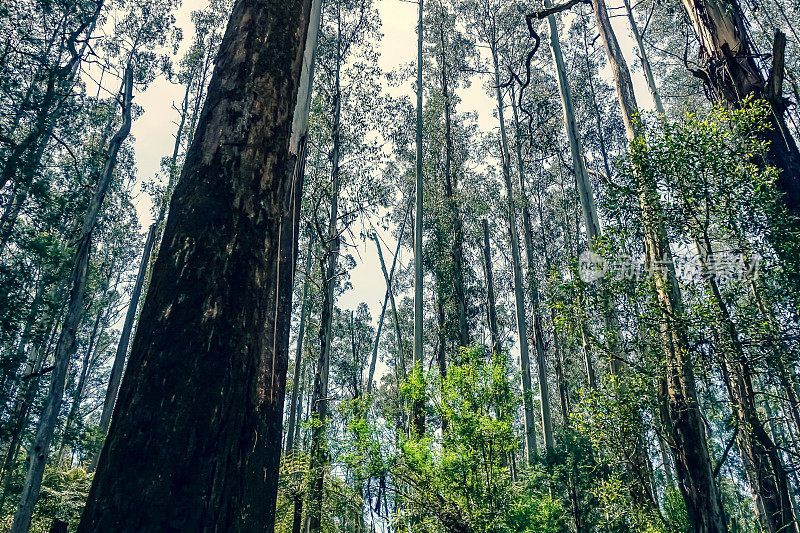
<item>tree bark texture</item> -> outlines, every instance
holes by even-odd
[[[291,315],[291,298],[296,246],[296,206],[301,192],[288,164],[289,139],[304,52],[311,0],[239,0],[233,7],[196,132],[172,198],[163,238],[107,438],[78,531],[273,531]]]

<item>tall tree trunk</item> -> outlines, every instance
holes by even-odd
[[[564,361],[558,336],[556,314],[556,310],[554,306],[549,306],[553,338],[553,347],[555,358],[555,369],[558,386],[561,411],[564,425],[567,426],[569,421],[569,408],[568,387],[565,375]],[[539,226],[545,264],[545,270],[546,274],[552,273],[552,268],[548,251],[548,245],[549,241],[547,237],[548,233],[542,204],[541,189],[537,187],[537,208],[540,222]],[[530,129],[528,134],[533,135]]]
[[[78,381],[74,391],[69,411],[64,424],[64,428],[61,437],[61,442],[58,454],[59,462],[63,460],[64,452],[68,439],[68,433],[78,413],[93,361],[96,356],[97,348],[105,330],[106,322],[112,306],[108,305],[106,309],[99,309],[95,319],[81,366]],[[105,294],[109,293],[108,283],[114,267],[112,263],[105,281]],[[124,268],[118,271],[117,277],[111,292],[116,291]],[[106,298],[101,298],[102,303]],[[99,327],[102,321],[103,326]]]
[[[419,381],[423,380],[423,307],[423,287],[424,283],[423,260],[423,156],[422,136],[423,76],[423,38],[424,34],[423,15],[423,0],[418,0],[418,31],[417,70],[416,135],[415,204],[414,259],[414,316],[413,375],[415,380]],[[412,404],[411,414],[412,422],[410,426],[417,437],[424,435],[425,427],[424,398],[414,397]]]
[[[445,167],[444,186],[445,198],[450,214],[453,227],[453,238],[451,252],[453,263],[453,281],[454,297],[458,320],[459,342],[460,346],[468,346],[470,342],[469,326],[467,318],[467,308],[465,282],[464,277],[463,226],[457,200],[454,196],[456,181],[452,171],[454,149],[452,135],[450,94],[447,61],[445,49],[444,6],[442,2],[439,33],[441,54],[440,54],[441,88],[444,101],[445,133]]]
[[[769,533],[790,531],[795,528],[794,519],[786,472],[781,462],[779,450],[767,433],[759,416],[755,401],[751,372],[738,332],[711,268],[713,254],[712,243],[705,232],[696,242],[704,272],[704,276],[716,308],[718,335],[724,375],[728,384],[732,409],[738,425],[737,439],[750,488],[756,500],[756,508],[762,529]]]
[[[537,374],[540,393],[540,405],[546,452],[551,453],[554,449],[554,440],[552,428],[552,420],[550,408],[549,387],[547,380],[547,360],[541,316],[541,307],[539,297],[539,287],[533,248],[531,219],[526,188],[525,166],[522,154],[522,147],[518,112],[512,84],[511,100],[515,129],[515,143],[518,168],[520,192],[522,208],[523,227],[527,264],[528,291],[532,307],[533,331],[533,339],[536,352]]]
[[[405,381],[407,375],[404,352],[402,344],[402,333],[393,290],[389,290],[388,295],[392,311],[397,347],[397,367],[399,371],[398,382]],[[392,287],[392,278],[387,270],[383,261],[382,252],[379,248],[379,259],[381,262],[381,268],[387,287]],[[394,270],[394,262],[397,258],[400,244],[402,241],[402,235],[398,242],[398,247],[395,252],[395,259],[393,260],[392,273]],[[408,212],[410,213],[412,205],[413,195],[409,201]]]
[[[657,113],[661,116],[665,116],[665,109],[659,93],[644,44],[643,39],[639,31],[638,25],[635,19],[629,0],[623,0],[624,5],[633,36],[636,42],[642,67],[650,94],[653,100]]]
[[[119,129],[111,139],[104,167],[97,181],[96,189],[85,212],[76,244],[72,271],[69,279],[70,297],[60,336],[55,348],[52,380],[46,403],[29,453],[30,463],[11,529],[11,533],[27,533],[30,527],[33,510],[39,496],[43,476],[64,392],[69,363],[76,349],[76,335],[84,313],[84,302],[92,235],[98,221],[102,205],[111,183],[120,148],[130,132],[132,121],[131,113],[133,85],[133,67],[128,65],[124,76],[122,110],[123,119]]]
[[[520,345],[520,365],[523,393],[523,409],[524,417],[526,458],[528,466],[533,465],[537,453],[537,448],[535,422],[531,384],[530,359],[527,332],[527,325],[521,264],[516,218],[516,212],[510,166],[511,162],[504,119],[503,104],[503,99],[500,87],[500,78],[496,36],[492,34],[492,40],[490,44],[494,70],[494,80],[496,88],[496,96],[501,138],[502,162],[502,169],[507,195],[507,219],[509,227],[509,238],[511,242],[513,279],[518,336]]]
[[[489,234],[488,223],[486,219],[482,219],[484,243],[483,249],[487,296],[487,303],[488,323],[490,332],[492,353],[496,354],[501,352],[502,347],[500,343],[493,279],[491,252]]]
[[[557,79],[564,117],[564,124],[569,144],[578,193],[583,215],[589,249],[593,249],[595,243],[601,233],[601,229],[591,184],[585,161],[582,144],[577,127],[571,93],[568,81],[565,63],[563,58],[555,15],[547,15],[549,30],[550,48],[556,68]],[[582,347],[588,383],[591,388],[596,387],[596,377],[589,347],[589,341],[585,323],[581,323],[582,337]],[[551,0],[545,0],[545,8],[552,8]]]
[[[302,371],[302,361],[303,347],[306,324],[306,320],[310,305],[309,292],[311,284],[310,278],[313,255],[312,248],[312,239],[309,239],[303,282],[303,290],[294,361],[293,387],[289,410],[289,417],[286,435],[285,453],[288,455],[292,452],[295,443],[294,437],[300,382],[300,378]]]
[[[338,207],[341,183],[340,166],[341,89],[340,72],[342,59],[341,50],[341,18],[340,5],[337,0],[338,30],[336,44],[335,86],[333,101],[332,149],[330,155],[332,169],[331,180],[330,205],[327,236],[320,236],[325,252],[321,262],[322,282],[322,301],[319,332],[320,353],[314,380],[314,390],[312,402],[312,442],[310,454],[311,480],[308,493],[308,533],[316,533],[322,531],[322,510],[324,481],[326,473],[327,461],[326,437],[325,433],[328,403],[328,393],[329,371],[332,345],[335,290],[338,274],[338,259],[340,248],[340,234],[338,228]]]
[[[322,0],[312,0],[302,66],[301,71],[296,105],[292,120],[291,135],[289,145],[289,161],[287,166],[292,169],[296,191],[302,191],[305,175],[305,165],[307,157],[307,140],[309,128],[309,116],[311,104],[315,65],[316,52],[321,21]],[[305,325],[304,321],[307,302],[307,292],[311,261],[309,256],[306,267],[300,329],[298,333],[298,343],[296,353],[295,373],[289,429],[287,433],[287,454],[295,442],[292,430],[292,422],[296,419],[295,410],[296,395],[298,386],[298,373],[300,366]],[[299,221],[297,217],[294,233],[298,231]],[[300,208],[299,203],[292,208],[296,210]],[[302,497],[299,504],[302,513]],[[311,249],[311,240],[309,246],[309,254]],[[297,412],[299,416],[299,406]]]
[[[662,401],[666,402],[666,410],[679,481],[689,517],[697,533],[713,533],[726,531],[726,524],[719,491],[714,478],[703,424],[699,409],[681,294],[676,277],[673,259],[663,222],[663,216],[655,178],[641,168],[638,153],[639,133],[638,112],[629,71],[612,29],[603,0],[592,0],[599,31],[604,43],[615,82],[618,98],[637,171],[637,186],[643,225],[647,267],[653,272],[652,284],[659,310],[659,324],[666,364],[666,378],[663,384]]]
[[[187,531],[272,531],[274,526],[291,312],[292,280],[296,257],[296,208],[301,192],[287,164],[291,119],[296,106],[311,0],[239,0],[234,6],[220,50],[199,124],[170,204],[169,215],[118,400],[118,415],[112,422],[78,531],[153,531],[164,527]]]
[[[155,223],[150,226],[144,247],[142,258],[140,262],[138,273],[130,299],[127,312],[114,358],[100,418],[99,427],[104,434],[108,431],[121,382],[131,334],[138,309],[138,305],[149,263],[149,259],[154,245],[155,234],[157,230],[157,224]],[[90,473],[95,470],[99,456],[99,451],[91,460],[87,469]]]

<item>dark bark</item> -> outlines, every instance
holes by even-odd
[[[700,44],[701,68],[691,71],[704,82],[712,98],[737,108],[748,96],[765,101],[772,111],[769,118],[771,127],[768,131],[760,133],[763,139],[770,142],[765,162],[779,170],[779,174],[776,185],[783,194],[783,203],[793,216],[800,216],[800,153],[793,136],[787,127],[784,117],[787,103],[782,94],[783,68],[783,48],[786,39],[779,31],[776,35],[773,56],[773,67],[769,79],[765,80],[755,61],[755,55],[744,16],[737,0],[683,0],[683,5],[690,18]]]
[[[444,25],[444,4],[441,5],[442,15],[439,32],[441,54],[439,59],[441,74],[441,88],[444,101],[445,133],[445,168],[444,185],[445,199],[450,215],[453,228],[453,239],[450,252],[452,257],[453,292],[458,321],[458,341],[461,346],[468,346],[470,342],[469,326],[467,318],[467,307],[465,283],[464,277],[463,226],[458,206],[458,202],[454,196],[455,182],[455,177],[452,172],[454,147],[453,149],[450,91],[448,76],[448,70],[445,46]]]
[[[301,189],[288,165],[289,134],[297,95],[311,0],[239,0],[234,6],[220,50],[201,117],[172,198],[159,254],[156,262],[108,435],[78,531],[274,531],[291,310],[291,300],[297,236],[295,226]]]

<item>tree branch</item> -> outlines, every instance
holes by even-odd
[[[584,3],[588,4],[590,2],[587,0],[568,0],[566,3],[549,7],[540,11],[534,13],[535,17],[539,20],[541,20],[551,15],[556,14],[569,9],[575,5],[580,3]]]

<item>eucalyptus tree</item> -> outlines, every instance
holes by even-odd
[[[333,349],[333,326],[336,292],[341,276],[340,256],[342,245],[354,244],[346,236],[359,215],[365,215],[380,202],[381,186],[377,183],[373,166],[379,155],[366,135],[366,126],[380,105],[375,52],[371,45],[379,27],[379,20],[370,0],[342,0],[323,6],[318,63],[316,67],[319,74],[318,92],[322,109],[330,110],[318,115],[322,122],[320,131],[312,133],[312,138],[318,139],[317,149],[327,151],[326,173],[330,177],[315,184],[319,192],[314,198],[314,211],[310,222],[322,249],[320,261],[322,303],[318,336],[320,348],[315,370],[312,401],[313,411],[313,426],[310,456],[311,479],[307,496],[308,531],[319,531],[322,526],[321,509],[326,467],[325,455],[325,430],[328,413],[328,388]],[[318,212],[320,204],[327,207],[327,215],[323,219]]]
[[[286,170],[291,122],[296,103],[311,2],[252,2],[245,0],[234,5],[195,134],[173,196],[159,256],[156,261],[116,410],[81,521],[80,531],[107,529],[136,531],[164,525],[166,519],[178,528],[252,530],[273,528],[288,347],[294,250],[291,203],[293,179]],[[160,487],[172,487],[168,502],[150,482],[157,477]],[[151,419],[147,434],[140,431],[144,419]],[[169,449],[185,450],[177,461]],[[218,379],[225,372],[233,372],[232,379]],[[238,435],[234,438],[218,438],[219,434]]]
[[[447,213],[446,228],[450,259],[452,263],[444,285],[452,285],[452,297],[457,319],[457,339],[460,346],[468,346],[470,342],[470,332],[466,283],[465,279],[467,267],[464,258],[464,225],[459,208],[459,178],[463,171],[463,157],[457,157],[465,150],[457,150],[456,143],[465,137],[454,127],[454,109],[459,100],[457,91],[468,82],[467,75],[475,54],[472,43],[459,32],[456,26],[456,17],[444,0],[429,5],[428,33],[437,72],[430,75],[438,81],[444,125],[442,135],[444,142],[444,163],[436,166],[442,169],[442,186]],[[437,296],[441,299],[445,295],[441,293]]]
[[[483,0],[462,6],[471,31],[479,41],[489,46],[490,56],[491,86],[496,100],[496,111],[499,124],[500,164],[506,192],[505,206],[511,250],[517,329],[520,351],[520,367],[523,393],[524,439],[527,465],[532,465],[537,454],[536,432],[531,383],[530,359],[527,330],[527,323],[518,231],[516,217],[516,201],[511,175],[511,167],[512,163],[504,113],[505,106],[501,78],[501,42],[504,36],[501,32],[507,28],[506,19],[518,15],[517,11],[511,7],[503,8],[499,3],[492,0]]]

